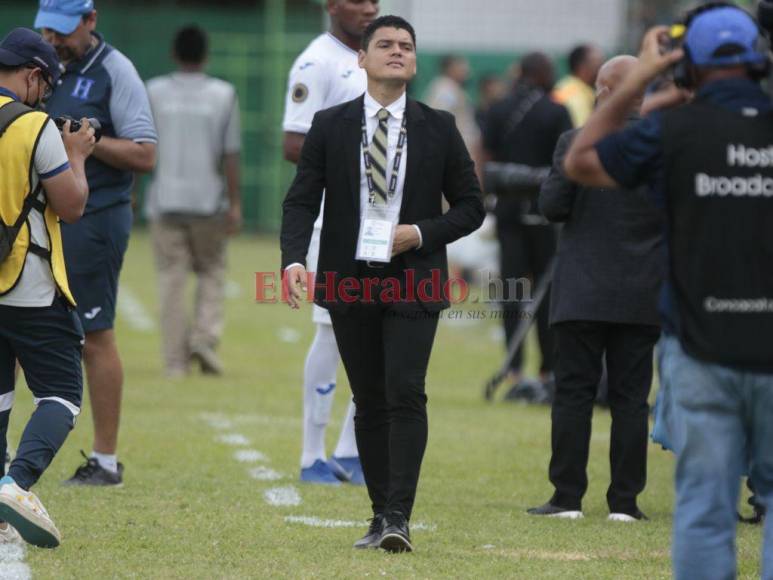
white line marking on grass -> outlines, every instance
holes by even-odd
[[[305,525],[310,527],[331,528],[352,528],[367,527],[369,522],[363,521],[337,520],[323,519],[312,516],[286,516],[284,522]],[[436,524],[428,524],[420,522],[415,524],[411,524],[410,528],[415,531],[428,531],[433,532],[437,530]]]
[[[293,328],[287,327],[282,327],[277,330],[277,335],[280,341],[291,344],[298,343],[301,337],[301,333]]]
[[[137,296],[127,286],[121,286],[118,293],[117,308],[123,319],[136,331],[149,333],[156,331],[156,323]]]
[[[280,473],[270,468],[261,466],[248,470],[250,477],[259,481],[277,481],[283,478],[283,474]]]
[[[322,519],[311,516],[285,516],[285,522],[305,525],[310,527],[333,528],[353,528],[366,527],[368,524],[364,521],[354,521],[338,520]]]
[[[225,295],[227,299],[236,299],[242,296],[242,288],[240,284],[233,280],[227,280],[225,287]]]
[[[268,462],[269,460],[263,453],[257,450],[249,449],[245,449],[243,450],[237,450],[234,455],[234,460],[244,463],[249,463]]]
[[[276,506],[297,506],[301,504],[301,497],[297,489],[293,486],[287,486],[268,489],[264,493],[264,498],[269,505]]]
[[[233,422],[226,418],[221,416],[216,415],[202,414],[201,417],[210,427],[216,430],[221,430],[225,431],[233,428]]]
[[[289,427],[300,430],[302,426],[302,421],[300,415],[296,417],[286,416],[276,416],[256,414],[244,414],[231,417],[235,424],[258,424],[285,427]],[[327,426],[335,427],[336,421],[330,421]]]
[[[32,578],[31,571],[28,565],[24,562],[25,552],[24,546],[16,544],[2,544],[0,547],[0,578],[7,580],[28,580]]]
[[[219,442],[229,445],[236,446],[245,446],[250,444],[250,441],[244,436],[240,434],[236,433],[228,433],[221,435],[217,438]]]

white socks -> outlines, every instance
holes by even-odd
[[[330,419],[333,399],[336,388],[336,372],[340,358],[332,326],[325,324],[317,324],[317,330],[306,359],[304,371],[303,448],[301,463],[302,468],[310,467],[316,460],[326,460],[325,445],[325,431]],[[353,422],[354,406],[350,404],[336,451],[335,456],[351,457],[358,455],[354,435]]]
[[[96,459],[101,467],[108,471],[114,473],[118,473],[118,468],[117,455],[113,454],[104,454],[93,451],[89,457]]]

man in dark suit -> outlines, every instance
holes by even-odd
[[[324,213],[314,302],[328,309],[356,405],[355,432],[373,512],[371,527],[355,547],[412,551],[408,527],[427,439],[425,378],[440,311],[450,305],[443,291],[448,279],[446,245],[478,228],[485,217],[473,164],[450,114],[437,111],[406,97],[406,86],[416,73],[415,32],[403,18],[388,16],[375,20],[364,33],[358,62],[368,75],[368,91],[360,98],[317,113],[304,143],[296,176],[286,196],[281,236],[282,259],[291,307],[299,308],[307,275],[303,264],[325,189]],[[451,208],[443,215],[442,198],[446,199]]]
[[[632,522],[645,518],[637,505],[637,496],[645,487],[648,426],[648,397],[652,380],[653,347],[660,335],[657,298],[665,267],[663,216],[642,190],[605,189],[582,187],[568,180],[560,167],[577,130],[562,134],[556,149],[552,172],[540,191],[539,208],[551,222],[565,223],[560,238],[550,306],[550,321],[556,338],[556,391],[552,411],[552,454],[548,476],[556,491],[546,504],[528,511],[533,515],[573,518],[582,517],[581,501],[588,484],[586,472],[590,445],[592,413],[604,359],[608,368],[608,399],[612,417],[610,460],[611,480],[607,495],[611,520]],[[599,103],[609,96],[636,64],[637,58],[622,55],[609,61],[600,69],[596,86]]]

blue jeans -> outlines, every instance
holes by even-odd
[[[759,374],[744,372],[697,360],[685,353],[677,338],[664,336],[660,341],[662,372],[668,379],[671,388],[673,421],[671,434],[677,456],[676,477],[676,504],[674,516],[672,554],[675,579],[725,580],[736,577],[736,558],[735,541],[741,476],[746,470],[747,459],[751,461],[751,476],[761,500],[770,513],[773,509],[773,374]],[[762,561],[762,579],[773,580],[773,517],[768,516],[765,524]]]

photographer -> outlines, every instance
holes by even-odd
[[[48,112],[53,116],[95,116],[103,128],[103,135],[86,167],[91,194],[83,217],[77,224],[62,228],[66,260],[70,270],[73,293],[78,302],[78,313],[85,332],[84,360],[94,423],[94,443],[91,455],[67,483],[74,485],[121,485],[123,466],[117,461],[117,446],[123,382],[123,370],[113,330],[119,277],[132,223],[131,195],[135,172],[150,172],[155,165],[157,136],[145,87],[131,62],[96,33],[97,13],[92,0],[42,0],[34,25],[54,47],[66,68],[47,105]]]
[[[630,188],[648,182],[652,197],[666,210],[669,271],[661,307],[665,332],[660,344],[661,376],[669,382],[674,426],[673,441],[677,456],[673,551],[675,578],[734,578],[736,573],[735,534],[741,475],[751,454],[751,477],[761,500],[769,509],[773,500],[773,306],[773,161],[768,151],[773,139],[770,98],[758,84],[769,70],[769,51],[755,19],[734,5],[711,4],[692,11],[681,26],[653,28],[645,36],[639,63],[614,96],[594,113],[569,150],[563,165],[569,178],[591,186]],[[630,103],[650,82],[672,66],[678,84],[696,89],[694,102],[652,115],[623,130]],[[763,578],[773,578],[773,523],[767,519],[763,551]],[[681,40],[682,47],[668,50]]]
[[[40,547],[56,547],[61,536],[35,494],[29,491],[58,452],[80,411],[82,391],[81,351],[82,328],[73,310],[75,302],[68,286],[58,219],[72,223],[82,215],[88,195],[84,164],[94,147],[94,133],[84,118],[79,132],[71,133],[69,121],[62,137],[48,115],[35,110],[60,78],[59,60],[53,48],[32,30],[17,28],[0,42],[0,189],[0,309],[0,457],[5,456],[9,417],[14,399],[14,372],[17,358],[23,368],[37,407],[26,427],[8,474],[0,480],[0,543],[12,542],[19,532],[24,540]]]
[[[486,118],[483,139],[487,160],[503,163],[512,163],[537,168],[549,167],[559,136],[573,127],[568,111],[551,100],[550,93],[555,83],[553,62],[543,53],[533,53],[525,56],[520,62],[521,76],[506,99],[492,106]],[[530,197],[519,195],[503,195],[498,198],[495,210],[498,237],[500,242],[501,278],[507,280],[531,277],[535,280],[542,278],[555,251],[555,236],[553,228],[537,213],[536,200],[539,188],[535,186]],[[510,380],[517,386],[515,393],[532,393],[536,399],[546,399],[551,387],[553,343],[548,324],[548,307],[544,302],[537,312],[537,326],[542,361],[540,371],[541,384],[533,385],[521,381],[521,348],[511,362]],[[503,302],[506,341],[509,346],[520,320],[521,304],[511,296]]]

